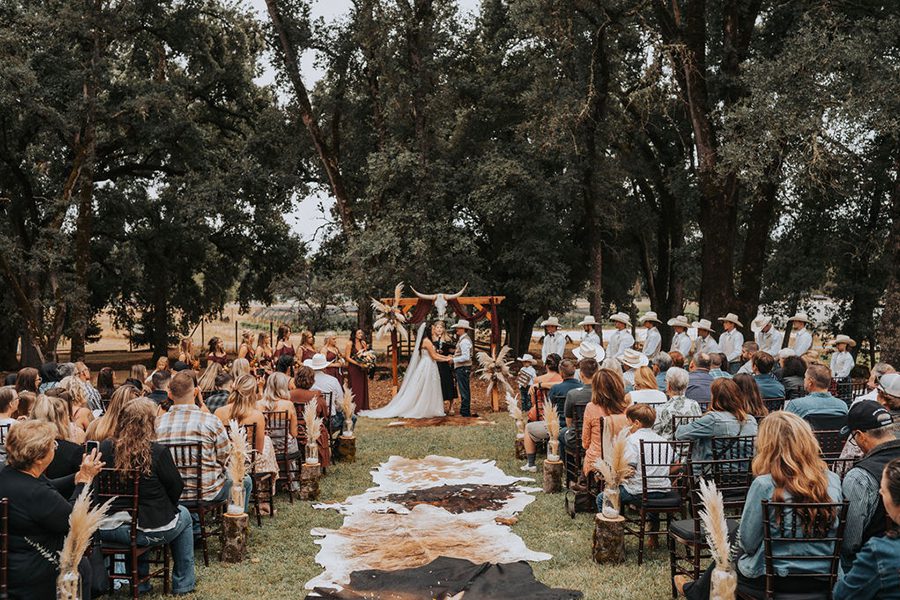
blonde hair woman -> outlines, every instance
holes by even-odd
[[[191,368],[196,358],[192,338],[188,337],[183,337],[180,342],[178,359],[177,360],[184,363]]]
[[[634,375],[634,389],[625,396],[628,405],[640,403],[654,405],[665,403],[667,400],[666,394],[658,389],[658,384],[652,369],[646,365],[635,370]]]
[[[52,462],[47,468],[46,476],[50,479],[66,477],[78,471],[84,452],[84,433],[82,432],[80,438],[73,436],[70,426],[68,405],[63,398],[39,395],[32,411],[32,419],[52,425],[56,432],[57,450]]]
[[[222,366],[216,362],[210,362],[207,367],[197,381],[197,384],[203,394],[214,392],[216,379],[222,371]]]
[[[343,356],[337,345],[337,335],[333,332],[326,332],[323,336],[324,342],[319,352],[325,355],[327,360],[332,365],[323,370],[325,373],[334,377],[341,383],[344,384],[344,376],[342,367],[346,364]]]
[[[73,376],[69,376],[62,379],[59,383],[57,387],[61,388],[67,392],[68,396],[70,422],[83,433],[94,419],[94,415],[88,406],[88,401],[87,392],[82,381],[78,378]],[[79,435],[76,431],[74,435]]]
[[[273,365],[273,360],[274,352],[272,348],[270,336],[266,333],[259,333],[257,340],[257,346],[255,352],[259,366],[266,369],[271,369]]]
[[[262,399],[257,402],[257,409],[266,412],[286,412],[288,421],[288,431],[287,452],[296,452],[298,448],[297,442],[298,424],[296,410],[290,399],[289,378],[285,373],[275,372],[268,377]],[[276,433],[270,431],[268,436],[272,437]]]
[[[249,361],[244,358],[239,358],[232,362],[231,373],[232,377],[235,379],[243,375],[250,374],[251,370],[251,366]]]
[[[108,405],[107,410],[104,415],[92,422],[89,426],[86,432],[86,439],[92,441],[102,441],[110,437],[114,434],[120,415],[126,405],[139,396],[138,392],[131,386],[122,386],[113,393]]]
[[[241,343],[238,350],[238,359],[246,359],[251,366],[256,360],[255,351],[252,340],[252,333],[247,331],[242,333]]]
[[[316,341],[313,333],[309,330],[305,330],[301,333],[299,348],[301,361],[310,360],[314,355],[318,353],[315,346]]]

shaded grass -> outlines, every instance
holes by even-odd
[[[551,561],[532,563],[537,577],[547,585],[581,590],[587,599],[637,599],[669,597],[668,558],[664,549],[651,552],[640,568],[636,563],[636,546],[633,539],[627,538],[626,562],[620,566],[599,566],[591,560],[592,515],[578,514],[573,521],[563,510],[563,494],[548,495],[537,492],[536,499],[519,517],[512,530],[524,539],[530,549],[551,553]],[[201,554],[197,553],[197,591],[186,598],[236,600],[305,597],[303,585],[322,571],[313,559],[318,550],[309,531],[315,527],[340,528],[343,518],[334,511],[313,510],[310,502],[295,501],[292,507],[282,493],[276,501],[277,515],[274,519],[265,518],[262,529],[252,525],[248,560],[238,565],[225,565],[212,556],[210,568],[203,567]],[[505,413],[486,416],[498,424],[490,426],[415,428],[386,427],[388,421],[361,418],[358,425],[357,463],[333,465],[320,483],[320,502],[339,502],[372,486],[370,470],[393,454],[417,459],[433,453],[465,459],[493,459],[507,474],[520,475],[520,462],[514,458],[514,425]],[[166,598],[160,594],[149,597]]]

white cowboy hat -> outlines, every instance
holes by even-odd
[[[521,357],[517,358],[517,361],[522,362],[532,362],[534,361],[534,357],[530,354],[526,353]]]
[[[780,348],[776,356],[780,359],[788,358],[789,357],[793,357],[797,355],[795,350],[792,348]]]
[[[679,327],[690,328],[691,324],[684,315],[679,315],[668,320],[667,325],[671,327]]]
[[[840,334],[835,337],[833,341],[831,341],[829,345],[833,345],[835,346],[840,343],[844,343],[851,347],[855,347],[856,343],[853,339],[848,336],[844,334]]]
[[[630,318],[628,314],[621,312],[617,312],[610,317],[610,320],[620,322],[626,325],[631,325]]]
[[[619,360],[620,360],[622,364],[631,368],[636,369],[648,365],[649,361],[648,357],[639,351],[630,348],[625,350],[623,354]]]
[[[541,323],[541,327],[554,326],[559,327],[560,325],[557,317],[552,316],[545,320]]]
[[[743,327],[742,323],[739,320],[736,314],[732,313],[728,313],[725,317],[721,317],[716,320],[723,322],[731,322],[739,327]]]
[[[318,353],[311,358],[303,361],[303,365],[308,367],[314,370],[322,370],[330,366],[333,363],[328,361],[325,355]]]
[[[602,346],[598,346],[590,342],[581,342],[580,346],[574,349],[573,352],[574,356],[579,360],[586,359],[595,359],[599,364],[605,357],[605,352]]]
[[[799,312],[792,316],[788,318],[789,321],[798,321],[803,322],[807,324],[811,324],[812,323],[805,312]]]
[[[659,324],[663,323],[658,319],[656,312],[652,311],[648,311],[638,319],[638,322],[642,323],[642,324],[648,321],[654,322]]]
[[[459,321],[451,326],[451,329],[455,329],[462,328],[471,330],[472,328],[470,325],[469,321],[464,319],[460,319]]]
[[[711,322],[707,319],[701,319],[692,323],[692,327],[693,327],[699,330],[701,329],[706,330],[710,332],[716,331],[712,327]]]
[[[597,321],[593,315],[587,315],[582,321],[578,323],[579,326],[583,326],[590,325],[594,326],[598,325]]]
[[[751,330],[755,333],[762,331],[767,325],[771,323],[771,318],[763,315],[758,315],[751,323]]]

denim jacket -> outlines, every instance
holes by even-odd
[[[861,548],[850,570],[835,586],[833,600],[866,600],[871,599],[900,600],[900,539],[889,537],[872,538]]]
[[[712,460],[712,437],[741,436],[755,436],[757,432],[757,422],[753,417],[748,415],[743,423],[739,422],[733,414],[727,412],[715,411],[706,414],[694,421],[679,426],[675,433],[675,440],[694,440],[693,459],[697,461]]]

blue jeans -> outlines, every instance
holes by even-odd
[[[153,547],[168,544],[171,548],[173,560],[172,589],[173,594],[185,594],[193,591],[195,587],[194,554],[194,539],[191,526],[191,515],[184,506],[178,506],[178,519],[174,528],[161,532],[147,533],[137,530],[137,545]],[[100,530],[101,541],[119,545],[130,545],[131,524],[124,524],[114,530]],[[142,577],[149,573],[149,556],[145,554],[140,557],[138,563],[139,573]],[[140,586],[141,591],[147,591],[150,587],[148,582]]]
[[[471,397],[470,390],[470,376],[471,368],[467,366],[454,368],[454,373],[460,398],[460,416],[470,416],[470,401]]]
[[[244,494],[244,512],[249,514],[249,509],[253,485],[251,476],[246,475],[243,482]],[[226,476],[224,486],[211,502],[214,503],[229,499],[233,483],[230,477]],[[192,529],[194,537],[201,534],[199,518],[197,514],[191,514],[193,525]]]

